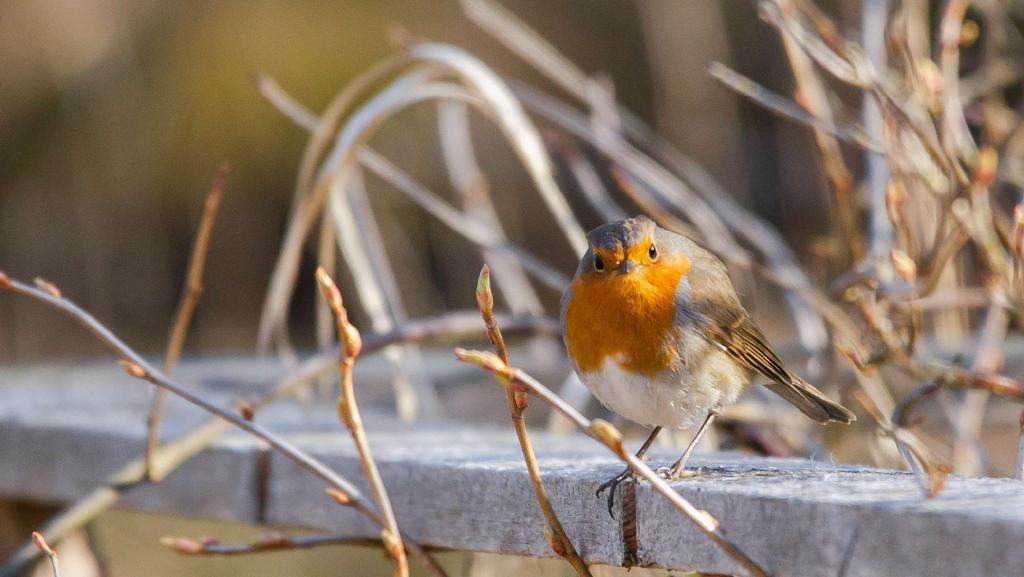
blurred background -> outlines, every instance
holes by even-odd
[[[400,48],[401,38],[428,39],[463,47],[507,79],[523,81],[557,97],[571,97],[468,20],[457,0],[314,1],[0,0],[0,269],[17,278],[45,277],[144,354],[161,354],[186,273],[190,248],[210,185],[223,162],[230,166],[224,202],[213,230],[202,296],[186,345],[186,355],[250,354],[255,350],[261,309],[288,222],[307,133],[266,103],[253,78],[262,72],[316,114],[353,79]],[[726,193],[779,230],[815,284],[822,289],[854,263],[837,245],[836,220],[812,132],[738,96],[708,75],[709,64],[720,61],[775,92],[803,104],[778,34],[749,0],[504,0],[503,4],[592,77],[604,77],[620,102],[710,173]],[[482,260],[479,250],[368,172],[366,189],[409,317],[475,307],[473,289]],[[130,574],[145,562],[172,573],[325,573],[376,553],[346,549],[326,557],[288,553],[265,565],[204,558],[182,561],[156,544],[160,533],[251,535],[252,530],[181,521],[177,529],[147,515],[114,511],[103,516],[83,539],[115,552],[106,561],[114,574]],[[573,251],[504,136],[475,113],[471,125],[475,150],[509,239],[568,276],[577,264]],[[0,297],[0,365],[110,357],[92,337],[30,300]],[[436,103],[415,105],[389,119],[370,141],[372,147],[451,203],[459,205],[439,144]],[[891,445],[866,418],[843,432],[815,429],[783,453],[894,467],[902,465]],[[975,450],[991,461],[967,471],[1006,475],[1012,468],[1019,408],[997,399]],[[755,319],[789,357],[797,350],[791,318],[776,288],[740,274],[739,287]],[[303,257],[287,323],[298,350],[315,348],[315,229]],[[860,38],[864,5],[915,7],[926,14],[933,35],[941,2],[816,1],[846,39]],[[603,221],[584,201],[566,162],[564,133],[535,118],[553,157],[557,180],[585,229]],[[447,383],[451,412],[478,423],[504,418],[504,407],[476,382]],[[568,574],[562,564],[528,561],[506,570],[504,560],[452,554],[444,559],[457,575]],[[0,524],[0,542],[16,543],[52,511],[1,503],[0,517],[19,521]],[[971,8],[967,13],[960,48],[960,75],[972,75],[988,34]],[[581,145],[598,178],[630,211],[641,211],[623,195],[607,161],[592,149]],[[1021,99],[1019,59],[1009,59],[1012,69],[1001,103],[1019,128]],[[371,323],[345,266],[336,274],[357,325],[367,331]],[[999,3],[1005,9],[1007,46],[1021,48],[1024,1]],[[856,121],[861,95],[839,83],[829,83],[834,106]],[[863,175],[863,150],[845,145],[840,153],[854,175]],[[538,283],[535,287],[547,314],[557,315],[559,293]],[[743,432],[722,425],[721,448],[743,448]],[[1005,209],[1019,201],[1008,179],[992,196]],[[925,432],[929,441],[949,444],[945,421]],[[921,384],[904,379],[892,385],[902,395]],[[1021,358],[1008,359],[1006,374],[1021,374]],[[547,340],[540,347],[564,360],[559,345]],[[942,397],[950,415],[964,395]],[[850,385],[852,378],[828,374],[828,384]],[[956,344],[971,349],[971,332]],[[1024,161],[1006,153],[1007,164]]]
[[[3,0],[0,11],[0,267],[18,278],[46,277],[142,351],[161,351],[186,269],[188,249],[202,209],[202,200],[220,162],[230,163],[228,190],[213,236],[204,293],[187,346],[190,353],[252,352],[260,306],[286,223],[297,167],[307,135],[270,107],[257,92],[250,73],[264,71],[315,112],[355,76],[394,51],[387,33],[397,23],[414,35],[464,46],[500,73],[560,93],[466,19],[457,2],[229,2],[105,0]],[[715,1],[514,0],[504,3],[588,73],[608,75],[619,99],[712,173],[737,200],[776,224],[803,259],[812,259],[818,237],[828,233],[827,197],[809,132],[758,108],[712,80],[705,71],[712,60],[722,61],[783,94],[793,94],[791,75],[777,36],[747,0]],[[480,263],[480,253],[385,185],[370,191],[402,286],[411,315],[472,304],[471,287]],[[568,274],[575,258],[519,165],[508,162],[510,150],[485,123],[474,123],[481,159],[510,237]],[[89,336],[54,325],[52,314],[33,303],[0,298],[0,363],[100,355],[101,351]],[[416,106],[385,125],[372,144],[435,191],[446,195],[451,189],[438,150],[434,105]],[[313,283],[300,281],[292,311],[292,332],[301,347],[312,347]],[[854,36],[859,25],[859,3],[821,2]],[[785,322],[773,324],[768,306],[753,311],[771,333],[787,330]],[[558,294],[541,289],[549,311],[556,311]],[[584,227],[600,224],[597,216],[581,213]]]

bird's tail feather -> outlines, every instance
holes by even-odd
[[[856,420],[855,415],[845,407],[831,400],[813,386],[794,375],[791,375],[790,383],[770,383],[767,387],[797,408],[808,417],[822,424],[832,421],[847,424]]]

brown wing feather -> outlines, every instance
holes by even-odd
[[[799,409],[807,416],[820,423],[832,421],[849,423],[855,420],[853,413],[828,398],[814,387],[787,370],[782,361],[767,342],[763,334],[754,322],[741,308],[719,302],[705,307],[700,312],[687,308],[684,312],[709,342],[718,346],[744,366],[759,373],[774,382],[767,387]]]

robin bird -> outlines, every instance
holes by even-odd
[[[636,455],[642,457],[662,428],[688,428],[703,420],[697,433],[680,458],[670,467],[657,470],[665,479],[681,479],[688,457],[723,406],[730,405],[759,376],[770,382],[766,386],[818,423],[855,421],[855,415],[788,370],[742,305],[722,261],[689,238],[661,228],[648,218],[641,216],[599,226],[588,234],[588,249],[580,261],[572,283],[562,296],[561,315],[564,342],[579,377],[602,404],[625,418],[654,428]],[[608,506],[611,514],[616,486],[632,475],[629,468],[599,487],[598,494],[610,487]]]

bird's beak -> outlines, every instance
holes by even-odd
[[[624,259],[619,265],[617,269],[619,273],[628,274],[637,270],[638,270],[638,265],[632,260],[628,259]]]

